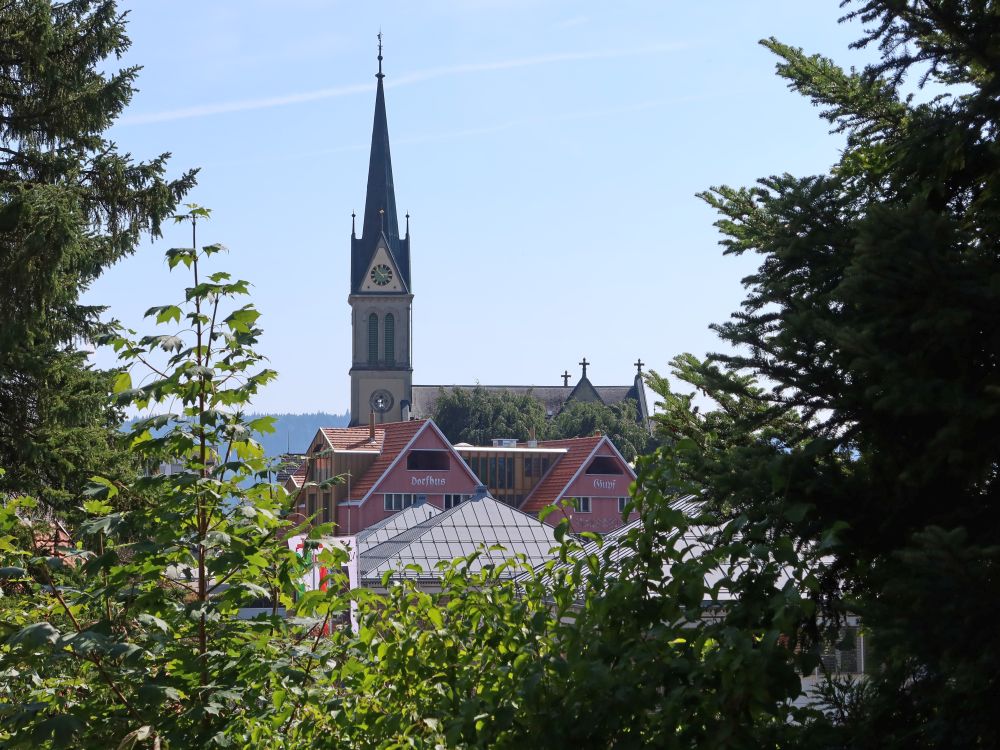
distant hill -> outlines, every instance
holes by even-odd
[[[246,421],[265,416],[275,417],[275,432],[257,436],[268,457],[277,457],[286,452],[305,453],[318,429],[322,427],[338,427],[347,426],[349,422],[349,413],[337,414],[319,412],[308,414],[247,414]],[[121,429],[127,429],[133,422],[129,421],[124,424]],[[166,428],[161,428],[153,432],[160,435]]]
[[[267,456],[276,457],[286,452],[301,453],[305,452],[318,429],[322,427],[338,427],[347,426],[349,422],[349,413],[337,414],[319,412],[308,414],[268,414],[276,419],[273,433],[262,435],[259,439]],[[264,415],[249,415],[248,420]]]

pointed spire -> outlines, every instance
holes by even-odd
[[[351,244],[351,285],[352,293],[360,292],[371,264],[383,237],[391,258],[398,270],[399,280],[406,292],[411,292],[409,238],[400,236],[394,190],[388,131],[382,67],[382,40],[380,31],[378,39],[378,65],[376,98],[364,210],[361,217],[360,237],[353,233]]]
[[[382,34],[381,28],[377,36],[378,38],[378,72],[375,76],[381,81],[384,76],[382,69],[382,63],[383,59],[382,52]]]
[[[365,208],[362,231],[363,240],[375,242],[379,233],[383,229],[391,248],[395,248],[399,236],[392,173],[382,69],[382,41],[380,32],[378,36],[378,64],[376,101],[373,125]],[[382,213],[384,211],[384,227]]]

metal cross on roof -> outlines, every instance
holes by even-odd
[[[637,367],[638,374],[642,374],[642,367],[645,363],[642,362],[640,357],[634,365]]]
[[[563,378],[564,382],[564,387],[568,386],[568,382],[571,376],[568,372],[568,370],[565,370],[563,374],[560,376]]]
[[[582,366],[582,377],[585,378],[587,377],[587,366],[592,363],[588,363],[585,356],[579,364]]]

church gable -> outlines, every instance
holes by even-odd
[[[480,481],[432,420],[425,420],[410,439],[391,454],[387,450],[384,458],[391,458],[387,465],[378,469],[360,500],[363,504],[371,497],[386,493],[445,494],[470,495]],[[415,422],[404,422],[398,425],[411,425]],[[393,429],[397,425],[387,425]]]
[[[405,292],[406,290],[398,267],[385,244],[380,243],[377,247],[362,279],[360,291],[372,293]]]
[[[567,405],[572,401],[605,403],[603,399],[596,389],[585,375],[577,384],[566,400]]]

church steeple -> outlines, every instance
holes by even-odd
[[[362,224],[362,237],[353,243],[352,262],[352,291],[356,291],[362,282],[380,237],[384,236],[386,244],[399,270],[402,283],[410,290],[408,240],[400,237],[395,199],[388,130],[382,67],[382,41],[380,32],[379,45],[376,99],[373,123],[365,206]]]
[[[412,288],[410,278],[410,240],[408,222],[405,236],[400,237],[393,182],[382,66],[382,36],[379,32],[377,86],[364,212],[361,218],[361,237],[357,236],[352,213],[350,292],[347,299],[352,311],[351,425],[367,423],[374,412],[379,422],[407,420],[412,399]]]

